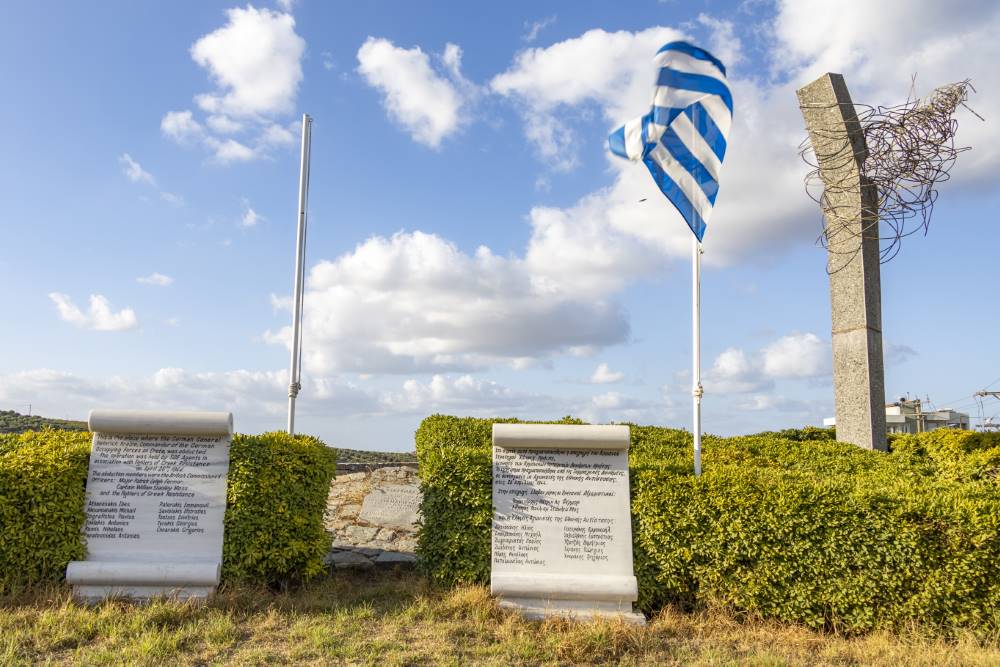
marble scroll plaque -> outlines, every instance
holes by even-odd
[[[78,599],[96,601],[110,597],[146,599],[158,596],[204,599],[213,593],[220,579],[232,415],[224,412],[92,411],[87,422],[94,435],[86,490],[84,535],[87,546],[87,560],[70,562],[66,576]]]
[[[633,573],[628,463],[629,429],[625,426],[493,424],[493,502],[491,591],[504,607],[515,608],[528,618],[542,618],[553,615],[581,619],[597,617],[621,617],[630,622],[645,623],[643,615],[632,612],[632,604],[637,598],[637,581]]]

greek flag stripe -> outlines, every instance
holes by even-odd
[[[699,102],[683,111],[694,124],[697,132],[714,153],[720,163],[724,158],[727,146],[726,138],[703,105]]]
[[[657,82],[659,86],[689,90],[719,96],[732,114],[733,104],[731,94],[726,84],[715,78],[702,75],[682,72],[665,67],[661,69]]]
[[[697,237],[701,239],[706,228],[706,224],[684,193],[673,179],[654,161],[647,157],[644,161],[654,180],[660,189],[674,205]]]
[[[732,124],[733,100],[727,83],[725,66],[709,52],[684,42],[670,42],[657,52],[653,62],[659,67],[651,107],[646,114],[630,121],[609,136],[609,148],[616,154],[631,160],[642,160],[662,192],[675,206],[700,242],[717,199],[721,166],[728,148],[728,133]]]
[[[661,139],[663,145],[672,156],[700,187],[712,205],[714,205],[718,187],[718,183],[701,162],[688,148],[673,129],[668,127]]]
[[[674,41],[665,45],[658,50],[657,55],[673,51],[683,53],[693,58],[710,62],[718,69],[723,76],[726,76],[726,69],[722,62],[715,57],[709,52],[682,41]]]

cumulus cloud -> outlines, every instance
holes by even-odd
[[[775,72],[785,72],[799,86],[827,71],[844,73],[854,100],[875,105],[905,102],[913,73],[917,75],[916,94],[925,95],[937,86],[971,78],[978,91],[969,102],[973,108],[990,109],[1000,107],[1000,71],[993,65],[1000,57],[1000,40],[995,39],[1000,26],[1000,4],[986,0],[966,0],[945,4],[924,0],[907,3],[867,3],[857,0],[832,6],[822,0],[782,1],[773,25],[775,41],[772,50]],[[972,145],[975,150],[962,156],[953,172],[956,181],[976,181],[985,185],[1000,161],[1000,143],[993,122],[984,123],[960,110],[957,143]]]
[[[449,42],[442,56],[445,76],[432,68],[430,56],[418,47],[408,49],[397,46],[387,39],[369,37],[357,52],[358,70],[368,84],[382,92],[384,107],[392,119],[402,125],[414,140],[437,149],[444,138],[458,130],[462,123],[464,105],[468,102],[467,85],[461,75],[461,48]]]
[[[123,153],[118,159],[123,168],[123,172],[130,181],[137,183],[145,183],[151,185],[155,185],[155,178],[127,153]]]
[[[295,21],[290,13],[249,6],[226,10],[227,24],[197,40],[190,48],[191,58],[206,71],[215,85],[214,91],[197,95],[194,102],[205,116],[203,123],[196,120],[193,110],[170,111],[161,119],[161,132],[181,144],[199,144],[208,149],[218,164],[247,162],[267,156],[271,149],[294,146],[292,131],[274,120],[293,111],[297,92],[303,78],[301,63],[306,43],[295,31]]]
[[[600,363],[591,376],[590,382],[596,384],[607,384],[620,382],[624,379],[625,374],[621,372],[611,370],[607,363]]]
[[[200,139],[204,133],[204,127],[194,119],[192,111],[188,110],[182,111],[170,111],[165,114],[161,120],[160,127],[163,134],[172,139],[179,142],[186,142],[195,139]]]
[[[172,277],[156,272],[154,272],[147,276],[143,276],[136,279],[138,283],[159,286],[170,286],[175,281]]]
[[[591,30],[580,36],[559,42],[548,47],[526,49],[517,54],[511,67],[491,80],[490,87],[493,92],[517,101],[523,112],[526,135],[545,160],[557,168],[566,170],[576,166],[578,136],[568,128],[562,112],[584,104],[598,104],[609,123],[623,122],[648,110],[653,76],[651,57],[663,43],[682,36],[681,32],[669,27],[654,27],[640,32]]]
[[[803,378],[816,377],[829,374],[831,370],[832,353],[829,341],[825,342],[813,333],[802,333],[785,336],[764,348],[762,352],[763,358],[763,371],[767,376],[777,378]]]
[[[782,337],[765,346],[750,357],[740,347],[730,347],[719,354],[704,375],[703,382],[707,391],[716,394],[735,394],[757,392],[772,389],[778,379],[809,379],[830,376],[832,354],[829,341],[824,341],[812,333],[794,333]]]
[[[222,113],[234,117],[269,115],[290,112],[302,77],[301,58],[305,49],[305,42],[295,31],[295,19],[289,14],[249,6],[227,10],[228,24],[200,38],[190,49],[191,56],[196,63],[206,69],[219,88],[214,92],[200,95],[195,99],[201,109],[214,114]]]
[[[335,371],[407,373],[470,370],[500,363],[518,367],[590,346],[601,347],[625,341],[630,330],[622,306],[589,284],[556,283],[521,259],[499,257],[483,246],[471,255],[461,252],[455,245],[435,235],[415,232],[371,238],[336,260],[319,262],[309,273],[305,298],[305,327],[307,366],[320,374]],[[266,340],[289,345],[290,326],[278,332],[266,332]],[[280,299],[277,304],[288,308],[290,299]]]
[[[91,295],[89,301],[89,310],[85,312],[75,305],[69,296],[61,293],[53,292],[48,295],[56,306],[61,319],[80,328],[98,331],[117,331],[130,329],[138,326],[138,321],[134,312],[131,308],[125,308],[117,312],[113,312],[111,305],[107,298],[101,295]]]

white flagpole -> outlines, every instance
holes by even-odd
[[[701,304],[700,284],[701,252],[701,245],[697,238],[692,234],[692,309],[693,357],[693,383],[692,387],[693,403],[693,433],[694,455],[694,469],[696,477],[701,474],[701,399],[703,395],[701,380],[700,318]]]
[[[293,323],[292,344],[288,398],[289,396],[287,428],[289,434],[294,436],[295,401],[301,386],[301,328],[303,297],[304,269],[309,177],[310,168],[311,124],[312,120],[307,114],[303,114],[302,121],[300,175],[298,201],[296,249],[296,261],[293,302]]]
[[[700,344],[701,286],[701,244],[697,237],[692,232],[692,322],[693,344],[693,380],[692,384],[693,406],[693,439],[694,471],[696,476],[701,475],[701,401],[703,394],[703,388],[701,382],[701,348]],[[696,140],[695,136],[697,115],[697,107],[692,112],[690,138],[690,146],[693,150]],[[693,174],[690,174],[692,191],[699,186],[695,183]],[[692,210],[694,205],[692,200]]]

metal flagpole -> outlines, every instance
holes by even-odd
[[[700,316],[701,304],[700,284],[701,254],[701,245],[696,236],[692,236],[692,302],[693,362],[693,432],[694,454],[694,468],[696,477],[701,474],[701,399],[703,395],[703,388],[701,382]]]
[[[701,475],[701,400],[704,392],[701,382],[701,349],[700,342],[701,286],[701,244],[696,235],[692,234],[692,322],[693,344],[693,381],[692,385],[693,405],[693,425],[694,471],[696,476]],[[689,149],[694,150],[695,143],[696,121],[698,112],[697,108],[693,108],[691,115],[691,128]],[[689,173],[691,180],[691,193],[699,187],[695,182],[693,173]],[[692,197],[691,204],[693,213],[696,208]]]
[[[296,249],[296,261],[293,302],[293,324],[290,374],[287,430],[290,435],[294,435],[295,401],[301,386],[301,342],[302,332],[301,328],[303,297],[304,269],[304,259],[306,243],[306,232],[311,140],[311,118],[303,113],[302,122],[300,175],[298,201]]]

